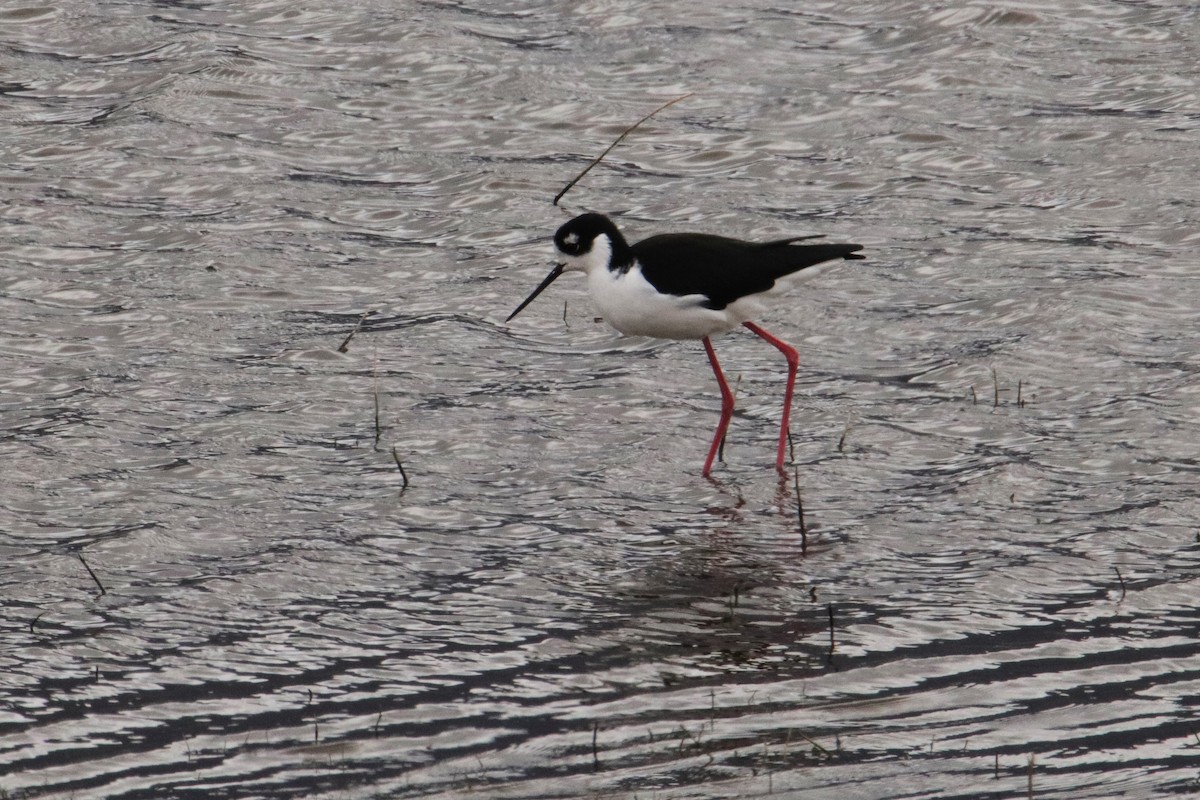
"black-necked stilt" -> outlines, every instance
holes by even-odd
[[[788,372],[776,466],[782,472],[787,441],[789,416],[799,358],[795,348],[764,330],[750,319],[763,309],[761,299],[777,288],[777,281],[821,263],[837,259],[862,259],[860,244],[794,244],[817,236],[796,237],[760,243],[707,234],[685,233],[656,235],[630,246],[610,218],[598,213],[584,213],[558,228],[553,241],[563,259],[505,321],[510,321],[565,271],[578,270],[586,273],[590,294],[606,320],[622,334],[674,339],[701,339],[716,377],[722,397],[722,414],[701,474],[708,476],[733,413],[734,399],[711,344],[710,335],[742,325],[781,351],[787,360]]]

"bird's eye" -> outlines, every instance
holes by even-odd
[[[580,237],[578,233],[572,232],[563,236],[560,245],[560,250],[565,253],[573,255],[579,254],[582,249],[580,241]]]

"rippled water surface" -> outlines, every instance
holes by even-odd
[[[992,3],[393,2],[33,1],[0,5],[0,459],[0,796],[14,798],[535,798],[934,797],[1141,798],[1200,794],[1200,383],[1198,18],[1194,4],[1096,1]],[[552,230],[581,209],[613,213],[631,236],[693,228],[752,238],[810,234],[863,243],[870,259],[827,270],[779,303],[762,322],[802,351],[788,478],[771,469],[784,370],[777,352],[743,332],[716,341],[740,404],[714,482],[698,476],[720,403],[700,345],[620,338],[597,320],[580,281],[564,278],[509,326],[501,321],[547,271]],[[635,119],[691,91],[629,137],[554,208],[549,199]]]

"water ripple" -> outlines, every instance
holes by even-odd
[[[0,578],[11,613],[1,631],[3,796],[518,797],[811,795],[1144,797],[1195,792],[1196,590],[1197,395],[1194,162],[1196,52],[1187,9],[1090,2],[937,8],[895,0],[790,7],[624,2],[298,6],[256,3],[56,4],[1,10],[5,142],[0,395]],[[783,385],[779,354],[744,334],[715,342],[739,400],[715,482],[697,476],[720,405],[700,346],[615,337],[568,276],[510,326],[500,321],[548,269],[548,232],[581,208],[615,213],[632,236],[694,228],[760,238],[816,233],[865,244],[870,259],[829,271],[780,303],[765,322],[801,348],[789,476],[770,470]],[[694,91],[631,134],[554,209],[551,196],[642,114]]]

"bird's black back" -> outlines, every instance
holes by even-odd
[[[850,260],[865,258],[855,253],[863,248],[858,244],[795,244],[801,240],[815,237],[800,237],[760,243],[750,242],[709,234],[678,233],[655,235],[633,245],[631,249],[647,281],[661,292],[678,296],[698,294],[708,297],[707,306],[718,310],[741,298],[771,289],[777,279],[820,263],[839,258]]]

